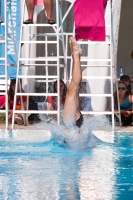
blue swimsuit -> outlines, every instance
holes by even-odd
[[[129,102],[129,99],[127,95],[126,100],[127,101],[123,104],[120,104],[120,109],[123,110],[127,110],[132,108],[132,103]]]

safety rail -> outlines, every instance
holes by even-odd
[[[32,95],[28,92],[24,94],[17,93],[17,86],[20,78],[21,79],[27,79],[28,84],[27,84],[29,88],[29,79],[33,78],[34,79],[46,78],[48,81],[49,77],[51,79],[55,79],[55,77],[58,81],[57,87],[59,92],[60,69],[59,71],[59,67],[60,66],[59,59],[59,22],[58,13],[59,13],[58,9],[59,9],[58,5],[58,1],[56,0],[56,24],[51,25],[47,24],[36,24],[38,23],[32,24],[27,25],[23,24],[24,8],[24,6],[25,2],[23,2],[22,16],[21,25],[20,44],[19,51],[19,57],[17,65],[17,69],[16,86],[15,91],[14,106],[13,113],[16,113],[15,107],[16,103],[16,97],[21,95],[28,96],[38,96],[45,95],[44,93],[40,95],[40,93],[32,93]],[[34,62],[36,67],[36,61],[45,61],[45,63],[47,73],[48,71],[49,61],[55,62],[57,63],[53,65],[57,67],[57,75],[55,76],[48,76],[48,73],[45,75],[41,76],[32,75],[28,75],[30,70],[30,66],[34,66]],[[35,45],[37,44],[45,44],[45,48],[46,52],[44,57],[31,57],[30,55],[32,50],[30,45]],[[41,34],[35,33],[32,31],[32,27],[36,29],[38,27],[49,27],[55,32],[53,33],[46,33]],[[47,52],[48,46],[49,44],[56,45],[56,51],[57,55],[54,57],[48,57]],[[27,44],[28,46],[28,57],[22,57],[23,55],[21,52],[21,44]],[[28,65],[28,70],[26,75],[19,75],[19,67],[22,66],[22,67],[26,66],[26,61]],[[38,109],[38,111],[34,110],[34,111],[31,110],[24,110],[23,104],[22,106],[22,110],[17,110],[17,113],[40,113]],[[60,114],[59,116],[60,110],[60,105],[58,108],[57,112],[52,111],[54,113],[58,113],[58,124],[60,120]],[[42,35],[40,36],[45,36],[45,40],[38,41],[36,37]],[[28,35],[28,40],[26,39],[24,41],[24,33],[25,29],[27,32],[25,39]],[[50,36],[54,37],[55,41],[49,40],[48,39],[49,35]],[[12,130],[14,127],[14,114],[13,116],[12,125]],[[57,94],[58,98],[58,106],[60,101],[60,98],[59,93]],[[25,120],[24,119],[25,124],[23,125],[27,125],[27,121]],[[48,114],[52,112],[51,111],[47,111]],[[51,92],[46,95],[51,95]],[[27,103],[27,109],[28,109],[28,101]],[[46,112],[42,111],[41,113],[46,113]],[[54,96],[56,96],[55,93]],[[31,62],[33,63],[28,63]]]

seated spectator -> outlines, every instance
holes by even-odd
[[[133,94],[133,90],[131,84],[130,77],[129,76],[124,74],[124,76],[123,74],[120,78],[120,81],[124,82],[127,86],[128,94]]]
[[[79,100],[79,104],[81,112],[82,111],[90,111],[91,109],[91,99],[88,97],[81,97],[80,95]],[[81,85],[79,91],[80,94],[86,94],[87,93],[86,89],[84,85]]]
[[[121,80],[118,84],[118,88],[119,98],[120,105],[121,121],[123,126],[131,125],[132,123],[132,119],[133,113],[132,109],[133,99],[133,95],[129,94],[128,92],[128,88],[126,84],[124,83],[126,82],[121,82]],[[115,110],[119,109],[118,108],[117,95],[116,91],[114,95],[114,100]]]
[[[63,80],[60,80],[60,109],[63,110],[65,101],[66,93],[67,92],[67,88]],[[57,96],[50,96],[47,98],[48,106],[48,110],[57,110],[58,100]],[[53,93],[57,93],[57,81],[55,81],[53,87]],[[56,118],[56,115],[53,115],[54,118]]]
[[[5,109],[5,103],[6,99],[5,96],[1,95],[3,96],[0,96],[0,109]]]
[[[38,110],[38,108],[35,98],[35,96],[29,96],[29,110]],[[39,114],[33,114],[33,113],[28,116],[28,121],[30,124],[42,122],[41,121],[39,117]]]
[[[8,95],[9,111],[10,109],[8,116],[9,123],[10,122],[12,122],[12,111],[10,110],[13,110],[14,100],[15,90],[16,84],[16,80],[14,79],[12,79],[10,85],[9,92],[8,90]],[[15,113],[15,122],[20,125],[24,124],[22,115],[17,113]],[[16,96],[16,110],[20,110],[22,109],[22,105],[21,98],[20,96]],[[23,103],[24,107],[25,110],[26,108],[27,97],[26,96],[22,96]],[[18,85],[18,92],[22,92],[23,94],[24,90],[21,88],[22,87]]]
[[[35,8],[34,4],[34,0],[26,0],[26,4],[28,13],[28,18],[25,22],[24,20],[24,24],[33,24],[33,20],[34,6]],[[48,23],[52,25],[53,24],[56,22],[52,19],[52,14],[53,0],[44,0],[44,5],[47,15]]]

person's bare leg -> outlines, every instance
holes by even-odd
[[[48,22],[50,22],[50,24],[54,24],[55,22],[56,21],[52,20],[52,12],[53,4],[53,0],[44,0],[44,5],[47,15]]]
[[[72,77],[72,79],[67,91],[66,98],[64,106],[64,121],[67,122],[73,122],[77,120],[80,116],[79,105],[79,89],[82,78],[82,72],[80,62],[80,55],[82,52],[82,51],[79,47],[74,37],[70,37],[69,42],[70,42],[70,46],[73,59]]]
[[[52,12],[53,4],[53,0],[44,0],[44,6],[47,14],[47,18],[50,19],[52,18]]]
[[[32,20],[33,21],[34,7],[34,0],[26,0],[26,4],[28,13],[28,19]]]

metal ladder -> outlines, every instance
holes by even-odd
[[[118,117],[120,122],[121,122],[120,116],[120,112],[119,101],[118,104],[118,111],[114,111],[114,83],[116,86],[116,90],[117,88],[117,84],[116,67],[114,66],[113,49],[113,41],[112,28],[112,24],[111,1],[109,0],[107,3],[106,12],[105,12],[106,40],[105,42],[92,42],[88,41],[88,56],[90,52],[89,46],[94,45],[101,45],[106,46],[103,48],[109,49],[109,56],[108,58],[103,56],[103,58],[89,59],[91,58],[88,59],[84,57],[80,60],[82,61],[80,62],[85,61],[87,62],[87,68],[91,67],[92,71],[93,70],[92,68],[100,69],[101,70],[108,69],[109,73],[106,75],[99,75],[96,71],[96,75],[94,74],[90,76],[89,75],[85,76],[83,76],[83,79],[92,80],[96,80],[96,81],[92,83],[99,85],[100,80],[104,80],[105,84],[107,82],[109,88],[108,89],[109,91],[105,93],[89,94],[87,94],[87,96],[90,96],[90,97],[100,99],[101,97],[104,98],[109,98],[111,103],[111,111],[97,111],[96,109],[93,111],[88,112],[88,114],[99,115],[111,115],[112,117],[112,129],[114,130],[115,125],[114,122],[114,114],[117,114]],[[85,42],[80,42],[78,43],[82,44]],[[87,114],[87,112],[83,112],[83,114]],[[118,91],[117,89],[117,93],[118,95]],[[86,95],[82,95],[85,96],[86,96]],[[107,19],[108,17],[108,21]]]
[[[59,19],[58,15],[59,11],[59,4],[58,0],[56,0],[56,23],[52,26],[48,24],[36,24],[38,23],[26,25],[24,24],[23,23],[24,10],[25,2],[23,2],[22,11],[20,38],[19,56],[17,66],[16,84],[14,100],[13,118],[12,125],[12,129],[14,129],[14,113],[20,113],[23,115],[24,119],[24,125],[27,125],[28,119],[27,121],[28,114],[57,114],[57,120],[59,125],[60,119],[60,98],[59,93],[49,93],[48,90],[48,86],[46,89],[45,93],[41,93],[29,92],[29,80],[32,79],[43,79],[42,82],[45,82],[47,86],[49,82],[56,80],[58,80],[57,85],[58,91],[59,91],[60,69],[61,66],[59,60],[61,58],[59,55],[59,41],[61,34],[60,32],[59,34]],[[29,99],[28,101],[27,99],[27,107],[25,111],[23,105],[22,106],[22,110],[17,110],[15,109],[16,101],[17,96],[21,96],[21,100],[22,100],[22,96],[28,96],[26,97],[32,96],[36,97],[43,96],[47,97],[48,96],[57,96],[58,98],[58,109],[57,111],[39,110],[28,110]],[[44,56],[32,57],[30,56],[34,46],[31,45],[41,44],[40,43],[45,45],[45,51],[46,51]],[[27,79],[28,84],[27,82],[28,91],[25,93],[19,92],[18,94],[17,90],[20,79]],[[30,70],[36,67],[41,67],[43,66],[47,67],[46,68],[46,75],[31,75]],[[37,27],[46,27],[50,28],[54,31],[50,33],[37,33],[33,32],[33,29]],[[49,45],[53,45],[53,46],[56,50],[56,56],[48,56],[47,52]],[[48,68],[51,67],[56,67],[57,71],[57,75],[49,75],[48,72]],[[19,69],[21,65],[23,69],[27,67],[28,69],[25,75],[20,75],[19,73]],[[23,57],[23,54],[21,50],[22,45],[26,45],[24,44],[28,45],[23,49],[28,52],[27,53],[27,57]],[[37,40],[37,37],[45,37],[45,39],[43,40]],[[25,38],[23,37],[24,33],[25,30],[27,32],[26,36],[28,36]],[[39,64],[35,62],[40,62]]]
[[[116,66],[114,66],[113,55],[113,44],[112,25],[112,16],[111,5],[111,1],[109,0],[107,4],[105,15],[105,19],[106,19],[105,23],[106,29],[106,41],[102,42],[89,41],[79,40],[78,42],[85,51],[88,52],[87,54],[82,53],[81,60],[81,64],[82,68],[86,68],[86,71],[95,69],[99,69],[103,70],[104,69],[108,69],[109,73],[106,75],[102,75],[102,76],[98,74],[88,75],[88,72],[87,74],[82,76],[83,80],[89,81],[94,80],[93,84],[98,84],[98,81],[102,80],[110,82],[109,90],[111,90],[107,93],[97,93],[93,94],[90,90],[87,94],[81,94],[79,95],[83,97],[100,98],[109,98],[111,103],[111,111],[106,111],[108,110],[102,111],[97,111],[96,109],[92,111],[83,111],[82,114],[88,115],[111,115],[112,117],[112,127],[113,131],[115,126],[114,121],[114,115],[115,113],[118,117],[121,124],[120,114],[120,110],[119,99],[118,100],[118,111],[114,111],[114,96],[113,92],[114,90],[113,86],[115,83],[117,92],[117,99],[118,97],[117,77],[116,74]],[[102,45],[106,47],[104,48],[107,48],[109,52],[109,56],[105,58],[106,57],[100,58],[92,58],[88,56],[91,51],[91,47],[97,46],[98,45]],[[66,18],[73,6],[74,2],[73,0],[66,0],[71,3],[69,8],[66,13],[63,19],[64,22]],[[72,61],[71,63],[71,72],[72,70]],[[71,59],[68,56],[67,59]],[[107,18],[107,14],[108,16],[108,21]],[[75,34],[73,31],[73,35]]]
[[[6,100],[5,109],[0,110],[0,113],[5,113],[5,117],[6,121],[5,122],[5,127],[7,131],[8,127],[8,82],[9,84],[8,79],[8,73],[7,66],[8,68],[7,57],[7,15],[6,8],[7,10],[6,4],[7,6],[7,1],[5,0],[4,3],[4,23],[1,23],[0,28],[0,39],[1,37],[0,44],[1,48],[4,48],[4,56],[3,54],[0,58],[0,68],[3,67],[4,67],[4,74],[2,74],[0,75],[0,79],[1,83],[3,82],[5,92],[4,90],[4,92],[0,92],[0,95],[4,95],[6,98]]]

